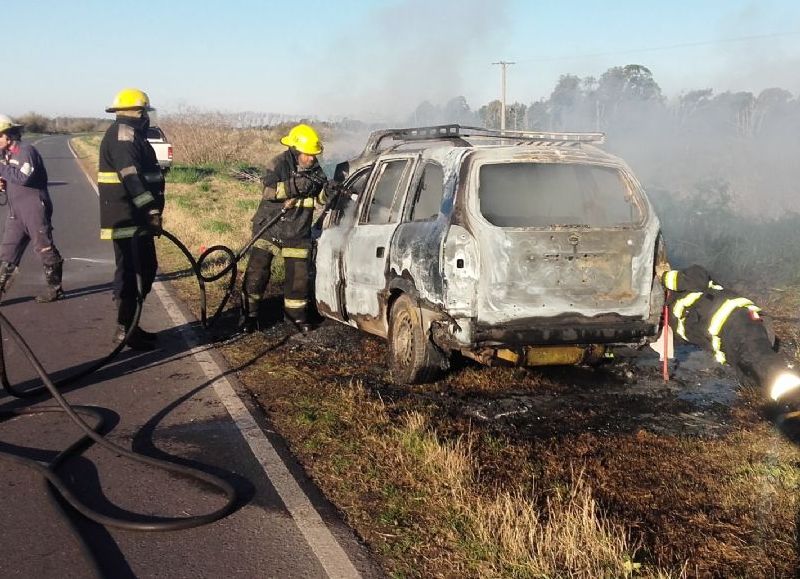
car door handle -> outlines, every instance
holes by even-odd
[[[384,256],[385,248],[386,247],[380,246],[376,248],[376,258],[381,258]]]

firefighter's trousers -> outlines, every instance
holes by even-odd
[[[285,276],[283,291],[284,298],[283,303],[285,316],[300,325],[308,322],[308,305],[310,290],[309,267],[310,239],[297,240],[278,245],[262,238],[256,241],[251,251],[243,283],[243,304],[247,317],[257,317],[259,305],[267,288],[271,273],[271,266],[274,256],[280,255],[284,258]]]
[[[130,327],[133,319],[138,295],[140,291],[142,301],[149,292],[156,275],[158,265],[154,239],[151,235],[144,235],[131,238],[113,240],[116,265],[114,280],[112,286],[114,299],[117,304],[118,312],[118,323],[126,328]],[[138,285],[137,276],[141,279],[141,291]]]
[[[763,322],[752,319],[747,310],[743,308],[738,308],[729,316],[720,333],[725,354],[728,363],[735,368],[742,378],[749,382],[753,382],[766,388],[770,383],[776,372],[786,368],[786,361],[783,356],[776,352]]]

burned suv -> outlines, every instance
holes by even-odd
[[[664,296],[657,275],[666,264],[660,224],[637,179],[623,161],[595,147],[604,140],[601,133],[528,133],[449,125],[373,132],[360,156],[337,167],[336,176],[353,200],[347,208],[329,217],[316,243],[316,305],[323,315],[388,339],[391,377],[397,383],[423,383],[445,370],[454,351],[487,364],[543,365],[593,363],[605,358],[613,345],[642,345],[658,333]]]

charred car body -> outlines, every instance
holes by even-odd
[[[446,367],[453,351],[486,363],[533,365],[589,363],[602,359],[611,345],[642,345],[659,332],[663,293],[657,274],[667,267],[659,221],[636,178],[623,161],[593,146],[604,138],[600,133],[529,133],[450,126],[378,131],[371,135],[361,156],[337,167],[336,180],[342,182],[353,200],[346,210],[332,214],[317,240],[315,290],[317,308],[326,316],[389,340],[389,361],[393,380],[402,383],[426,382]]]

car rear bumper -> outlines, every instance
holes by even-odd
[[[503,346],[508,347],[541,345],[592,344],[630,344],[644,342],[647,338],[655,336],[658,330],[657,324],[642,319],[611,314],[592,317],[574,315],[543,318],[530,318],[491,326],[478,323],[474,326],[473,340],[477,346]]]

